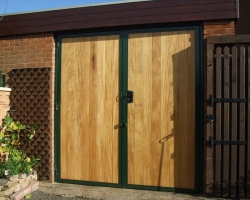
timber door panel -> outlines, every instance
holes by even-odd
[[[157,186],[164,187],[195,189],[195,43],[195,35],[193,30],[187,31],[179,31],[129,34],[128,43],[128,90],[134,91],[134,102],[128,105],[128,184],[135,185]]]
[[[61,102],[60,145],[60,178],[63,179],[111,183],[118,183],[118,145],[119,103],[117,99],[119,92],[119,35],[112,36],[103,36],[71,38],[62,38],[61,82]]]

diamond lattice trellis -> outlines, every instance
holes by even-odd
[[[12,90],[10,97],[10,105],[16,110],[10,114],[16,120],[29,125],[33,124],[37,124],[38,128],[37,133],[31,146],[28,146],[28,142],[22,138],[21,145],[22,150],[27,148],[27,154],[40,158],[40,164],[38,168],[38,174],[39,180],[51,180],[51,154],[50,156],[51,148],[51,111],[50,113],[51,105],[51,68],[30,68],[28,69],[13,69],[8,73],[9,77],[7,83]]]

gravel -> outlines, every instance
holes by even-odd
[[[53,195],[47,194],[39,190],[38,190],[34,192],[32,192],[30,197],[28,196],[24,199],[33,200],[53,200],[51,199],[56,200],[77,200],[90,199],[88,198],[79,197],[65,196]]]

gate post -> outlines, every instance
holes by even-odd
[[[209,195],[213,195],[213,155],[212,148],[209,147],[209,137],[212,136],[212,129],[211,123],[213,122],[210,123],[206,120],[206,124],[205,139],[205,151],[204,149],[205,155],[205,193]],[[209,107],[209,101],[208,103],[209,95],[209,94],[213,94],[213,83],[214,79],[213,74],[214,69],[213,62],[213,54],[214,44],[207,44],[207,62],[205,67],[206,67],[205,71],[207,72],[206,81],[206,91],[205,89],[206,97],[206,115],[204,119],[209,119],[206,117],[213,115],[213,107]]]

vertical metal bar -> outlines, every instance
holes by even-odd
[[[128,142],[128,127],[126,126],[120,129],[120,168],[119,166],[120,172],[120,182],[122,187],[126,187],[128,183],[128,148],[127,150]],[[121,41],[120,52],[121,50],[120,59],[120,92],[124,93],[125,95],[128,89],[128,33],[126,32],[122,32],[121,37]],[[127,102],[126,102],[124,98],[120,103],[120,123],[122,123],[127,124],[128,108]]]
[[[229,191],[230,193],[230,197],[236,197],[236,180],[237,160],[237,146],[231,146],[230,149],[231,158],[230,161],[230,176],[231,180],[230,183],[230,187]],[[237,69],[238,69],[237,62],[237,48],[235,45],[232,49],[232,66],[231,85],[231,90],[232,98],[237,98],[237,84],[238,80]],[[238,131],[237,126],[237,104],[234,104],[233,102],[231,109],[231,125],[230,136],[230,140],[235,141],[237,140],[237,135]]]
[[[220,197],[221,193],[221,150],[221,146],[220,145],[216,145],[215,150],[214,160],[215,164],[215,195]],[[221,82],[222,74],[221,76],[222,71],[221,67],[221,57],[222,57],[221,53],[221,49],[222,48],[218,47],[216,49],[216,86],[215,84],[216,96],[217,98],[221,98],[221,86],[222,88]],[[221,104],[216,104],[215,117],[215,140],[221,140]]]
[[[209,97],[209,94],[214,94],[214,65],[213,61],[214,57],[214,45],[212,44],[207,44],[207,66],[205,69],[207,72],[206,98],[208,101]],[[215,194],[214,193],[214,178],[213,159],[213,148],[208,148],[211,146],[207,145],[205,146],[206,158],[206,182],[205,184],[206,194],[211,195]],[[209,141],[209,137],[213,134],[212,132],[210,123],[206,123],[206,132],[205,141]],[[210,107],[207,103],[207,115],[214,115],[213,107]]]
[[[0,70],[0,87],[5,87],[5,75],[3,74],[1,68]]]
[[[239,172],[238,177],[239,197],[244,197],[244,186],[245,180],[244,182],[245,176],[245,152],[245,146],[239,146]],[[240,90],[240,98],[245,98],[245,54],[245,47],[241,45],[240,52]],[[240,106],[239,117],[240,118],[239,123],[239,140],[244,141],[245,139],[245,108],[246,110],[245,104],[241,103],[243,104],[238,105]]]
[[[229,189],[228,190],[229,182],[229,146],[227,145],[223,145],[223,164],[222,162],[223,168],[223,195],[224,197],[228,197],[228,193]],[[230,48],[226,47],[224,49],[224,80],[223,84],[224,90],[224,98],[229,98],[229,84],[230,86],[229,79],[229,49]],[[222,134],[223,136],[223,140],[229,140],[229,105],[230,104],[226,103],[222,105],[224,106],[223,114],[223,123],[224,129]]]

